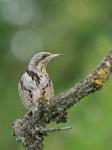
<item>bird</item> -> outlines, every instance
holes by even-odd
[[[49,105],[50,100],[54,95],[54,89],[52,81],[49,77],[49,76],[46,69],[49,62],[53,60],[53,59],[62,54],[55,54],[48,52],[40,52],[36,54],[31,58],[31,59],[29,63],[26,71],[21,77],[19,81],[18,87],[19,95],[21,99],[22,103],[27,109],[32,110],[32,111],[37,109],[39,105],[39,102],[43,102],[44,101],[48,103]]]

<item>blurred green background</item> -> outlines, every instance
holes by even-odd
[[[17,89],[18,81],[25,70],[30,59],[34,54],[40,51],[47,51],[64,54],[51,63],[48,68],[49,74],[53,81],[56,95],[70,88],[77,82],[81,80],[95,68],[102,58],[107,54],[109,49],[112,48],[112,1],[108,0],[35,0],[0,0],[0,150],[23,150],[22,146],[16,142],[14,137],[12,135],[12,123],[15,119],[20,118],[24,115],[27,110],[24,108],[20,102]],[[89,96],[73,107],[69,111],[70,116],[67,124],[62,124],[61,126],[71,125],[73,130],[51,134],[45,141],[45,150],[85,150],[112,150],[112,79],[110,79],[101,91]],[[51,125],[55,127],[55,124]]]

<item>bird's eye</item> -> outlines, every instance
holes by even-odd
[[[48,54],[44,54],[42,57],[42,59],[44,59],[48,57],[50,55]]]
[[[44,60],[47,56],[45,53],[43,56],[43,58]]]

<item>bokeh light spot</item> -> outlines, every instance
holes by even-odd
[[[17,26],[22,25],[28,23],[31,19],[33,17],[35,8],[33,7],[35,6],[33,1],[27,0],[4,0],[6,1],[2,1],[0,2],[1,8],[1,13],[4,20],[10,24],[15,25],[19,25]]]
[[[36,53],[42,49],[42,41],[39,35],[38,36],[35,32],[31,31],[19,31],[15,33],[12,38],[11,43],[11,51],[15,56],[17,58],[22,61],[26,61],[27,60],[35,53]]]

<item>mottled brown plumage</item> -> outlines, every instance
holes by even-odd
[[[19,82],[18,87],[19,94],[23,104],[25,107],[33,111],[34,110],[38,108],[39,101],[43,101],[43,100],[49,103],[49,101],[54,95],[54,90],[52,82],[49,77],[49,76],[46,71],[47,64],[57,56],[60,54],[54,54],[46,52],[41,52],[34,55],[34,56],[30,61],[28,65],[28,69],[22,76]]]

